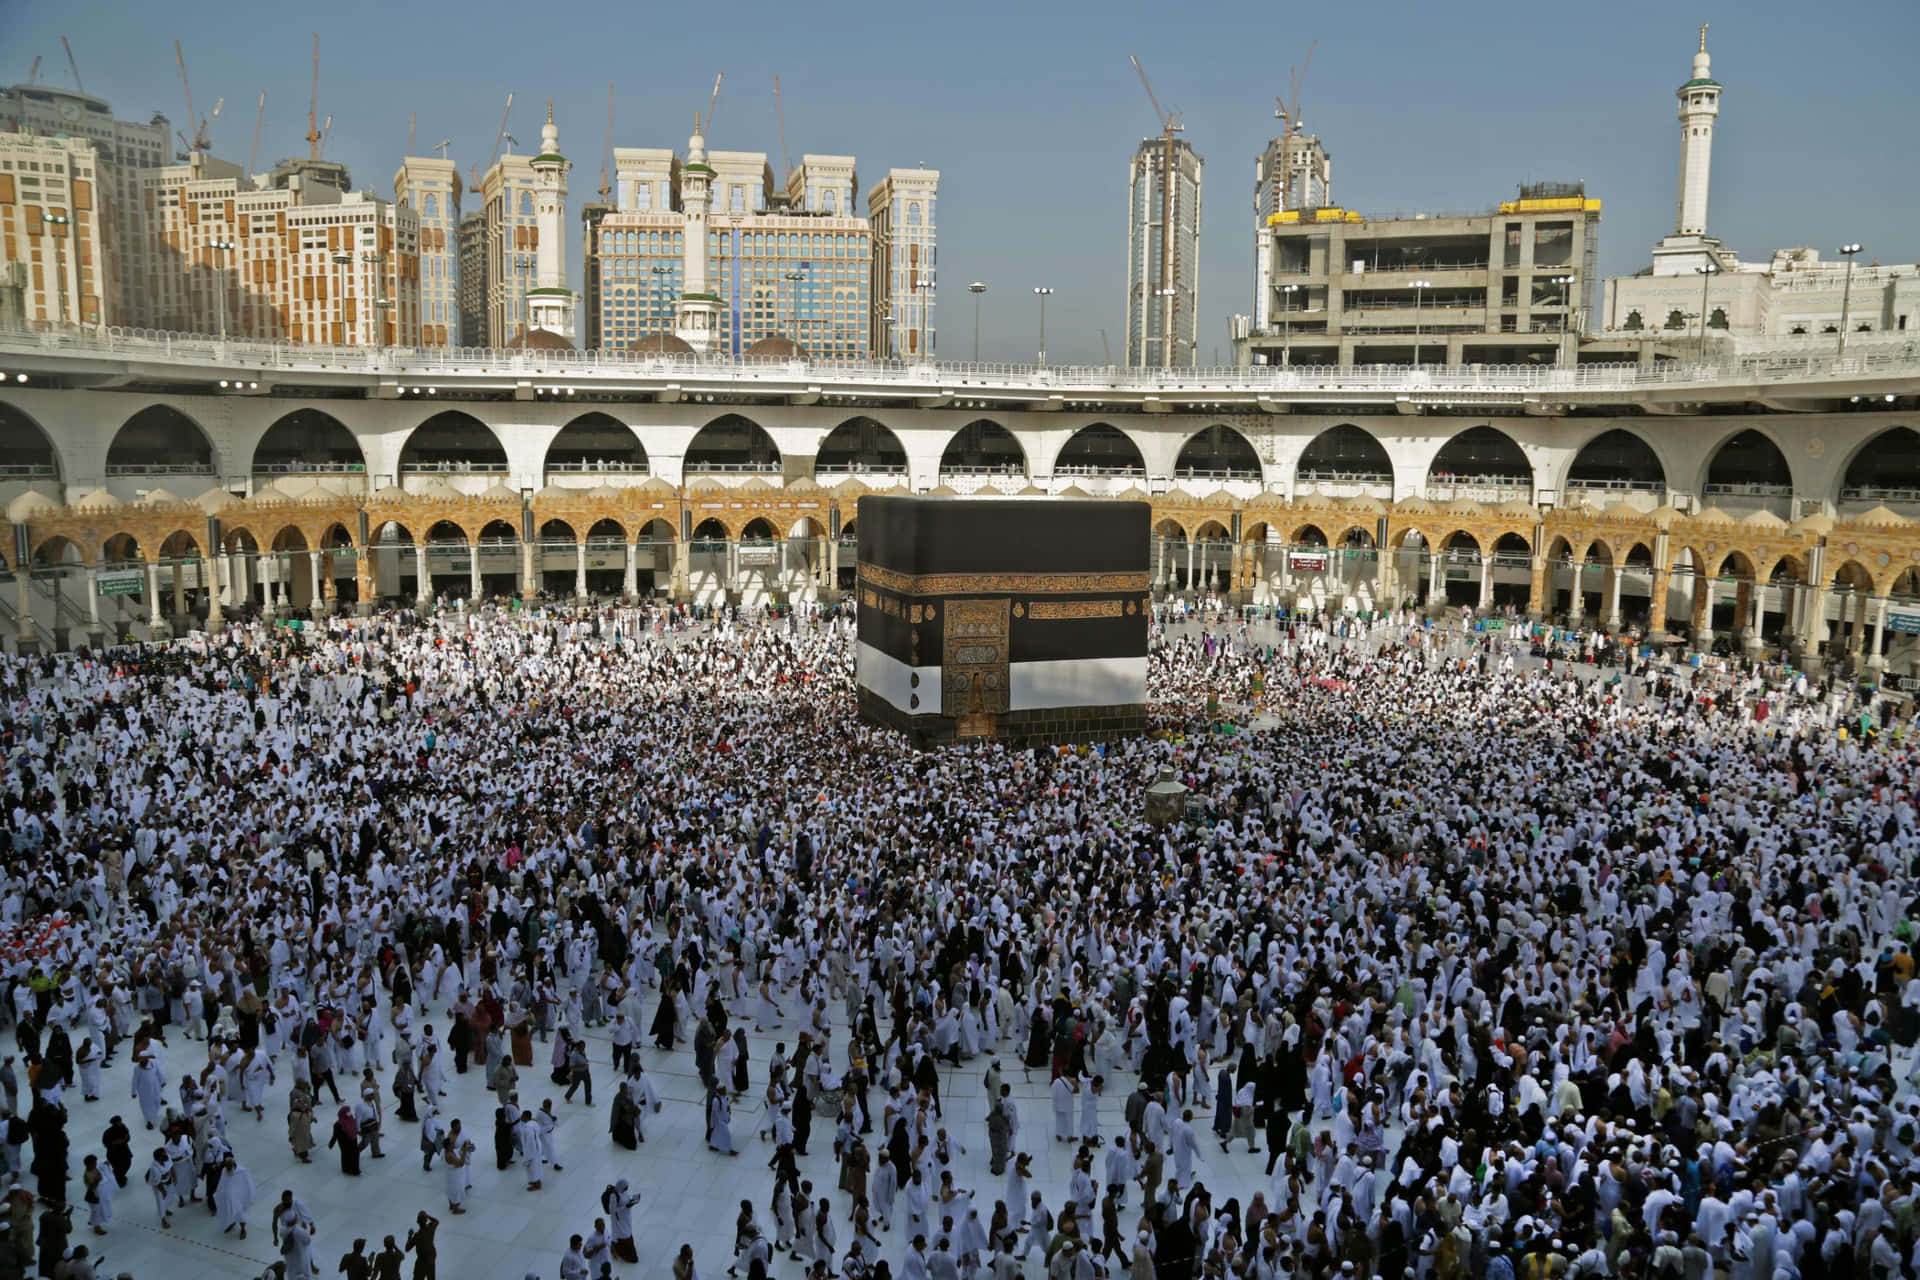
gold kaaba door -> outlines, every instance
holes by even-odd
[[[945,608],[942,666],[942,711],[956,722],[956,737],[992,737],[999,716],[1009,710],[1009,634],[1010,598],[947,600]]]

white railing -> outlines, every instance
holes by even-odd
[[[412,459],[401,463],[399,469],[404,474],[432,473],[459,474],[481,473],[486,474],[507,473],[510,465],[504,461],[436,460]]]
[[[686,381],[764,386],[774,395],[826,384],[888,387],[934,395],[968,389],[1011,391],[1038,398],[1109,393],[1148,393],[1200,400],[1211,394],[1258,393],[1306,398],[1371,393],[1440,396],[1456,392],[1531,394],[1631,392],[1920,376],[1920,339],[1861,344],[1844,357],[1799,346],[1752,350],[1718,361],[1656,364],[1400,366],[1260,366],[1213,368],[1136,368],[983,362],[805,361],[715,357],[650,357],[621,352],[341,347],[233,340],[141,329],[0,329],[0,371],[15,357],[52,355],[186,366],[209,372],[249,370],[372,376],[400,381],[402,392],[433,388],[438,378],[542,379],[560,384],[620,379],[665,385]]]
[[[184,463],[110,463],[105,466],[105,473],[108,477],[159,475],[201,475],[212,474],[214,469],[211,463],[188,462]]]
[[[1665,488],[1664,482],[1657,480],[1617,479],[1569,479],[1566,485],[1568,490],[1654,492]]]
[[[292,460],[283,461],[263,460],[256,456],[252,468],[253,474],[364,474],[366,470],[365,462],[349,461],[326,461]]]

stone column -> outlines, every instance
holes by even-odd
[[[330,606],[337,600],[337,589],[334,554],[331,549],[323,549],[320,553],[320,586],[322,603]]]
[[[16,652],[23,654],[33,652],[37,645],[36,635],[32,623],[32,603],[30,579],[31,565],[23,563],[15,566],[14,574],[17,593],[17,629]]]
[[[150,629],[157,631],[163,623],[160,607],[160,595],[159,568],[157,562],[149,560],[146,565],[148,584],[149,624]],[[22,613],[23,625],[27,615],[23,608]]]
[[[1764,600],[1765,584],[1756,581],[1749,585],[1747,607],[1742,613],[1745,626],[1744,647],[1751,653],[1759,651],[1763,646]]]
[[[1230,598],[1239,591],[1241,582],[1241,547],[1237,544],[1228,543],[1226,547],[1227,553],[1227,591]]]
[[[1155,537],[1156,549],[1156,569],[1152,584],[1155,589],[1159,589],[1164,586],[1167,556],[1165,538]]]
[[[425,605],[431,598],[432,592],[426,543],[423,539],[414,543],[416,563],[416,598],[420,604]]]
[[[537,593],[538,580],[536,576],[535,545],[530,542],[522,541],[521,547],[520,593],[524,601]]]
[[[469,577],[469,599],[477,605],[483,594],[479,541],[475,539],[469,545],[470,556]]]
[[[690,593],[690,584],[688,543],[675,536],[671,544],[672,563],[671,574],[671,596],[677,602],[686,602]]]
[[[1816,544],[1809,552],[1805,575],[1804,589],[1801,593],[1799,634],[1803,663],[1817,656],[1819,641],[1826,639],[1826,623],[1825,616],[1827,601],[1824,570],[1824,546]]]
[[[1884,671],[1887,665],[1883,650],[1884,633],[1890,601],[1887,596],[1874,597],[1874,617],[1872,637],[1868,660],[1868,669],[1875,671]]]
[[[1435,546],[1430,553],[1430,577],[1428,599],[1428,607],[1440,607],[1446,600],[1445,563],[1442,550]]]
[[[837,595],[839,562],[838,553],[839,541],[829,538],[828,543],[828,554],[827,558],[828,572],[828,590]]]
[[[88,612],[90,632],[99,632],[104,628],[100,617],[99,594],[99,570],[97,566],[86,570]]]
[[[1492,580],[1494,563],[1491,553],[1483,553],[1481,560],[1480,584],[1478,604],[1478,610],[1483,614],[1491,610],[1493,598],[1493,584]]]
[[[1702,573],[1696,563],[1692,585],[1693,595],[1690,613],[1692,640],[1695,647],[1704,650],[1709,648],[1713,639],[1712,622],[1712,608],[1715,586],[1713,580]]]
[[[177,558],[171,567],[172,612],[175,618],[183,618],[187,612],[185,599],[184,578],[184,564]]]
[[[1584,617],[1584,600],[1583,581],[1585,565],[1581,560],[1575,559],[1570,566],[1571,572],[1571,581],[1569,615],[1569,627],[1577,629]]]
[[[639,550],[638,540],[628,540],[625,549],[626,554],[623,587],[623,597],[631,603],[638,597],[637,573]]]
[[[587,544],[584,536],[576,536],[576,567],[575,594],[577,598],[584,599],[588,596],[586,579],[587,565]]]
[[[355,610],[357,614],[364,617],[372,613],[377,592],[374,574],[373,552],[370,546],[358,547],[355,563],[355,576],[358,599]]]
[[[1864,650],[1867,597],[1857,588],[1850,593],[1853,605],[1848,647],[1857,664]]]
[[[310,611],[316,615],[324,612],[325,597],[323,585],[324,579],[322,563],[323,553],[317,550],[309,550],[308,555],[308,564],[311,580]]]
[[[1656,567],[1653,577],[1651,594],[1648,639],[1655,644],[1666,640],[1666,613],[1670,579],[1670,572],[1665,567]]]
[[[1194,590],[1196,583],[1196,549],[1193,541],[1189,540],[1187,544],[1187,571],[1186,582],[1187,588],[1190,592]]]
[[[218,556],[201,556],[202,572],[207,581],[209,605],[207,619],[207,630],[211,633],[217,633],[223,628],[224,618],[222,602],[222,589],[219,580],[219,566],[224,557]]]
[[[1609,565],[1608,576],[1608,603],[1606,615],[1606,626],[1609,632],[1618,633],[1621,627],[1621,601],[1624,572],[1624,566],[1619,564]]]
[[[1280,589],[1282,593],[1290,597],[1297,591],[1293,578],[1290,563],[1290,546],[1283,544],[1281,548],[1281,562]]]

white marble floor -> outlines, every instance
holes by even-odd
[[[135,1130],[135,1163],[107,1238],[92,1237],[79,1213],[74,1240],[104,1254],[103,1277],[129,1271],[138,1280],[257,1277],[278,1258],[270,1233],[271,1209],[287,1187],[307,1203],[318,1222],[314,1253],[324,1277],[332,1277],[356,1235],[366,1237],[371,1255],[388,1233],[400,1240],[421,1208],[439,1217],[439,1276],[456,1280],[556,1280],[569,1234],[590,1232],[604,1186],[624,1177],[643,1198],[633,1211],[640,1263],[614,1267],[621,1280],[668,1278],[680,1244],[691,1243],[703,1280],[721,1280],[732,1258],[733,1226],[740,1199],[751,1199],[763,1226],[771,1232],[769,1146],[754,1137],[762,1106],[756,1097],[737,1108],[732,1125],[741,1154],[731,1158],[706,1150],[701,1092],[688,1043],[670,1054],[647,1046],[641,1059],[663,1097],[664,1111],[647,1117],[648,1140],[636,1153],[614,1146],[607,1132],[608,1100],[615,1079],[603,1030],[590,1033],[596,1106],[565,1102],[547,1079],[545,1048],[536,1044],[536,1068],[521,1071],[520,1097],[531,1106],[550,1096],[562,1119],[555,1138],[563,1172],[549,1171],[542,1190],[528,1192],[520,1165],[496,1172],[490,1139],[494,1100],[477,1069],[451,1078],[444,1115],[461,1119],[477,1145],[466,1215],[448,1215],[438,1160],[432,1173],[421,1172],[417,1126],[389,1120],[383,1161],[364,1157],[359,1178],[342,1175],[336,1154],[320,1147],[311,1166],[294,1161],[285,1135],[286,1074],[270,1093],[264,1123],[231,1109],[228,1137],[259,1187],[247,1241],[221,1234],[202,1205],[175,1212],[173,1229],[159,1230],[151,1196],[140,1179],[153,1150],[132,1098],[127,1053],[117,1054],[98,1103],[69,1094],[74,1197],[84,1155],[102,1152],[99,1136],[115,1113]],[[956,1184],[974,1190],[984,1222],[1006,1185],[988,1169],[983,1056],[941,1072],[945,1125],[967,1152],[956,1161]],[[1069,1181],[1073,1146],[1053,1141],[1045,1072],[1024,1073],[1009,1045],[1002,1064],[1017,1104],[1022,1132],[1016,1149],[1032,1154],[1033,1184],[1057,1212]],[[1243,1143],[1227,1156],[1210,1133],[1211,1113],[1195,1111],[1202,1152],[1195,1176],[1213,1191],[1216,1205],[1266,1187],[1265,1155],[1249,1155]],[[831,1123],[818,1119],[800,1173],[834,1202],[840,1254],[849,1240],[848,1197],[838,1192]],[[1124,1132],[1123,1103],[1136,1078],[1126,1075],[1109,1084],[1101,1103],[1101,1132],[1108,1138]],[[204,1045],[173,1033],[166,1051],[170,1098],[181,1072],[204,1064]],[[774,1040],[794,1044],[793,1027],[756,1036],[747,1018],[752,1080],[757,1093]],[[881,1253],[897,1274],[907,1244],[899,1210]],[[331,1097],[323,1094],[314,1129],[321,1140],[330,1129]],[[1139,1189],[1134,1187],[1121,1223],[1130,1235],[1138,1220]],[[799,1278],[804,1265],[783,1258],[772,1274]],[[1044,1274],[1037,1254],[1028,1261],[1030,1276]]]

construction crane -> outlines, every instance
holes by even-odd
[[[1113,365],[1110,342],[1106,328],[1102,327],[1099,331],[1101,337],[1106,364],[1110,367]]]
[[[1173,227],[1175,164],[1174,134],[1185,131],[1179,112],[1168,112],[1162,108],[1139,59],[1131,54],[1130,59],[1147,93],[1161,128],[1163,143],[1161,250],[1156,295],[1161,303],[1162,319],[1161,357],[1163,366],[1172,364],[1174,324],[1174,297],[1169,282],[1173,275],[1172,259],[1174,238]],[[1142,359],[1146,355],[1143,342]]]
[[[788,151],[784,128],[784,114],[779,75],[773,76],[773,88],[776,101],[776,112],[782,160],[781,189],[784,194],[791,170],[788,155]]]
[[[33,61],[30,72],[28,84],[32,85],[37,83],[38,76],[42,60],[41,56],[36,56]]]
[[[710,135],[714,112],[717,108],[717,102],[724,73],[717,73],[710,101],[710,106],[705,118],[705,132],[703,136]]]
[[[180,41],[175,38],[176,59],[183,85],[188,113],[188,127],[194,131],[190,139],[183,138],[190,153],[194,151],[206,152],[210,147],[207,136],[208,120],[199,118],[194,111],[188,74]],[[213,118],[217,117],[225,99],[221,98],[214,107]]]
[[[84,85],[79,73],[76,60],[67,37],[63,33],[61,40],[77,88],[81,93],[85,93]]]
[[[318,125],[317,98],[319,69],[319,36],[315,32],[312,37],[312,76],[309,115],[309,129],[306,138],[309,144],[309,159],[316,162],[320,159],[323,139],[323,134]]]
[[[496,134],[496,138],[488,160],[489,170],[499,157],[502,140],[510,136],[506,130],[514,98],[514,94],[511,90],[507,96],[505,108]]]
[[[411,156],[413,152],[417,122],[417,111],[410,112],[409,133],[405,150],[402,156]]]
[[[600,200],[604,205],[611,191],[609,175],[612,167],[612,136],[614,116],[614,85],[611,81],[609,85],[605,139],[603,151],[603,163],[598,191]]]
[[[1283,150],[1281,188],[1283,193],[1290,193],[1291,176],[1295,166],[1295,154],[1294,135],[1302,130],[1299,106],[1301,92],[1318,39],[1310,42],[1308,53],[1300,67],[1289,69],[1290,77],[1289,94],[1287,98],[1276,97],[1275,116],[1282,121]],[[1283,203],[1287,198],[1287,194],[1282,195]],[[1277,209],[1265,212],[1281,212]]]
[[[451,147],[450,139],[443,139],[432,148],[439,152],[439,156],[444,162],[447,158],[447,150]]]
[[[321,139],[315,159],[323,158],[325,148],[330,136],[331,126],[334,117],[330,112],[325,119],[321,129]]]
[[[266,91],[262,91],[259,96],[256,118],[246,175],[250,179],[255,171],[254,167],[257,161],[258,148],[261,129],[267,97]]]

